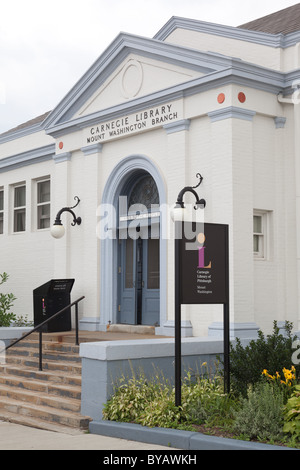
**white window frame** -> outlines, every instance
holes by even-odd
[[[270,211],[254,210],[253,213],[253,253],[254,259],[259,260],[264,260],[268,259],[270,247],[269,246],[269,223]],[[254,217],[260,217],[261,221],[261,232],[254,232]],[[254,237],[258,237],[258,251],[254,251]]]
[[[51,182],[50,177],[45,177],[43,178],[35,181],[36,185],[36,192],[35,190],[36,198],[36,229],[40,231],[41,230],[49,230],[50,226],[50,222],[51,202]],[[39,202],[38,197],[38,192],[39,184],[44,183],[48,181],[50,185],[49,194],[49,201]],[[39,217],[39,208],[48,205],[49,205],[50,210],[49,211],[49,217],[45,217],[45,218],[49,219],[49,226],[47,227],[40,227],[40,223],[41,217]]]
[[[23,183],[17,184],[13,186],[13,233],[22,233],[26,231],[26,200],[27,196],[26,192],[26,184],[24,181]],[[15,205],[16,201],[16,189],[21,188],[21,187],[25,187],[25,205],[21,206],[17,206]],[[16,212],[19,211],[24,211],[24,230],[16,230]]]

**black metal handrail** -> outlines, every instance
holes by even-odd
[[[75,305],[75,323],[76,331],[75,344],[79,346],[78,323],[78,303],[86,297],[84,295],[78,299],[62,309],[41,323],[25,334],[21,337],[14,341],[5,348],[5,351],[12,347],[33,333],[37,331],[39,332],[39,370],[42,371],[42,331],[43,327],[55,318],[62,314],[68,309]]]

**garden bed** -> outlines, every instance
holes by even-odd
[[[107,422],[116,422],[123,426],[141,426],[139,431],[145,434],[163,429],[169,429],[168,433],[179,432],[190,432],[189,438],[212,443],[211,438],[235,441],[234,445],[241,447],[236,443],[241,441],[261,445],[274,445],[279,448],[289,448],[300,449],[300,399],[299,364],[286,366],[291,363],[292,351],[291,325],[287,325],[287,337],[281,335],[274,321],[274,333],[266,338],[259,331],[259,339],[251,342],[244,348],[237,339],[236,348],[231,347],[231,394],[225,394],[222,373],[211,374],[204,362],[197,371],[186,371],[181,387],[181,406],[175,406],[174,385],[158,370],[150,377],[145,375],[143,371],[132,370],[132,375],[127,377],[123,375],[114,385],[114,392],[106,403],[103,409],[103,419]]]

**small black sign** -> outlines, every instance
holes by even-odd
[[[181,304],[224,304],[229,301],[228,296],[228,225],[217,224],[184,222],[182,228],[180,269],[181,273]]]

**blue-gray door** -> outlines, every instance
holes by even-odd
[[[130,324],[153,325],[159,325],[159,301],[160,297],[159,284],[159,239],[143,239],[139,238],[135,240],[129,238],[120,240],[119,267],[119,300],[118,305],[119,315],[118,317],[119,323]]]

